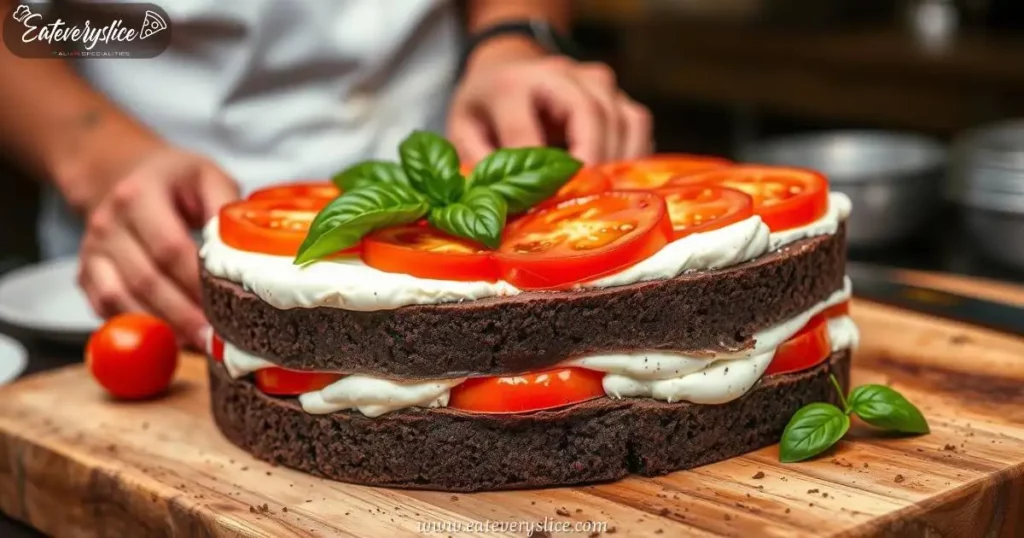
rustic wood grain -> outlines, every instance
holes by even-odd
[[[162,400],[123,404],[107,399],[78,366],[30,377],[0,391],[0,510],[57,537],[128,536],[417,536],[422,522],[602,522],[612,536],[988,536],[1006,538],[1024,535],[1024,339],[866,302],[855,302],[851,310],[865,336],[855,359],[854,383],[890,383],[921,407],[932,427],[931,435],[911,438],[882,435],[860,423],[835,450],[812,462],[782,465],[773,446],[732,460],[658,478],[634,478],[590,487],[454,495],[447,493],[377,489],[327,481],[257,461],[223,439],[210,420],[203,360],[185,355],[172,392]],[[957,281],[947,288],[981,294],[985,284]],[[524,529],[487,535],[528,535]],[[448,530],[438,536],[466,534]]]

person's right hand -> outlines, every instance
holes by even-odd
[[[124,312],[139,311],[149,312],[169,322],[184,343],[202,349],[206,323],[200,305],[200,288],[197,250],[189,230],[200,228],[224,204],[238,198],[238,188],[234,181],[207,158],[168,147],[151,153],[122,179],[116,182],[87,217],[87,228],[80,254],[79,281],[96,313],[105,318]]]

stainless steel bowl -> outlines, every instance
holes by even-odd
[[[858,247],[876,247],[908,238],[920,229],[940,207],[946,156],[944,146],[929,138],[913,134],[881,131],[832,131],[785,137],[756,143],[741,150],[741,160],[776,165],[786,165],[815,169],[828,176],[831,190],[846,193],[853,201],[853,211],[847,224],[848,242]]]
[[[1024,270],[1024,120],[1013,120],[971,130],[958,138],[954,145],[954,162],[948,192],[950,198],[965,208],[965,222],[969,232],[976,243],[990,258]]]

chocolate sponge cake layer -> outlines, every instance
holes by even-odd
[[[371,419],[351,410],[321,416],[304,412],[296,400],[266,396],[246,379],[232,380],[220,363],[210,362],[212,410],[216,424],[230,441],[264,460],[339,481],[379,486],[458,491],[525,488],[577,484],[617,479],[631,473],[651,476],[686,469],[730,458],[777,442],[791,415],[807,403],[837,399],[827,375],[834,373],[845,388],[849,382],[850,352],[842,350],[814,369],[764,378],[746,396],[722,405],[668,403],[647,399],[598,399],[554,411],[500,415],[470,414],[450,409],[406,409]]]
[[[752,261],[726,269],[686,274],[670,279],[597,290],[552,293],[530,292],[515,296],[445,304],[414,306],[368,312],[326,307],[277,309],[232,282],[202,274],[205,311],[215,331],[235,346],[288,368],[415,378],[457,377],[463,374],[490,375],[538,370],[581,354],[627,350],[734,351],[751,347],[753,333],[797,315],[842,288],[845,268],[845,235],[842,227],[837,234],[806,239]]]

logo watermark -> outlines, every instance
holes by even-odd
[[[163,52],[169,46],[171,35],[170,18],[164,10],[155,4],[143,3],[126,3],[61,2],[57,3],[24,3],[17,5],[3,16],[3,42],[15,55],[25,58],[152,58]]]
[[[580,533],[589,534],[606,532],[608,528],[607,521],[561,521],[546,517],[539,521],[497,521],[493,520],[475,521],[431,520],[417,522],[417,532],[424,534],[482,533],[484,534],[497,533],[512,533],[530,535],[536,533]]]

